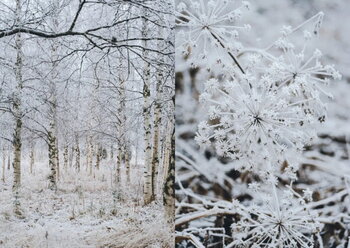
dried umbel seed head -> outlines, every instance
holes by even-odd
[[[245,245],[248,247],[274,247],[278,248],[293,247],[299,247],[306,248],[313,247],[314,242],[313,237],[315,233],[319,232],[322,226],[317,220],[317,214],[308,208],[305,203],[304,199],[296,197],[294,192],[289,191],[289,194],[283,194],[283,196],[271,195],[265,196],[264,200],[256,205],[245,206],[237,204],[235,208],[240,210],[242,214],[241,220],[236,223],[232,224],[234,243],[236,245]]]
[[[249,4],[245,0],[242,4],[237,1],[218,0],[214,1],[209,1],[189,1],[186,3],[182,2],[178,4],[176,14],[176,26],[178,30],[177,35],[177,50],[189,59],[190,63],[194,66],[200,65],[210,67],[207,63],[215,63],[222,60],[222,56],[226,52],[222,50],[223,46],[229,52],[236,53],[243,47],[237,40],[239,34],[238,31],[250,30],[250,25],[237,25],[236,22],[241,19],[242,11],[249,8]]]
[[[293,102],[290,95],[287,90],[278,92],[273,80],[268,82],[266,77],[258,79],[248,73],[239,79],[222,83],[215,79],[209,79],[205,85],[205,91],[200,97],[202,104],[207,106],[208,112],[208,120],[200,124],[196,138],[196,141],[201,145],[207,145],[214,143],[218,155],[242,161],[236,164],[242,166],[241,170],[252,169],[261,170],[260,164],[274,164],[279,165],[285,160],[287,151],[300,153],[304,145],[310,142],[311,138],[316,134],[309,128],[314,119],[303,111],[302,105],[304,101]]]

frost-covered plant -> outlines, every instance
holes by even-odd
[[[209,121],[200,123],[196,140],[201,145],[209,144],[214,140],[217,154],[241,161],[237,167],[250,170],[254,167],[260,168],[259,164],[272,164],[279,167],[285,160],[285,153],[295,152],[300,153],[305,145],[310,145],[316,135],[308,127],[316,121],[323,122],[325,118],[325,106],[319,93],[325,93],[318,84],[328,82],[330,77],[339,80],[340,74],[331,66],[322,66],[319,60],[321,52],[317,49],[310,58],[304,62],[304,47],[301,53],[295,55],[293,44],[289,43],[285,37],[287,32],[283,32],[284,37],[280,38],[276,44],[283,52],[281,56],[277,58],[269,55],[271,62],[264,63],[265,68],[261,69],[261,61],[252,55],[248,60],[247,69],[244,73],[240,64],[236,63],[242,72],[230,73],[223,71],[223,75],[228,74],[232,79],[222,83],[215,79],[209,79],[205,86],[205,91],[200,97],[201,101],[208,106]],[[289,160],[290,168],[294,167],[295,161]],[[315,65],[311,65],[313,61]]]
[[[238,30],[246,30],[251,27],[247,25],[240,26],[235,24],[242,16],[242,11],[245,9],[249,9],[249,2],[243,1],[241,5],[236,8],[232,9],[233,1],[223,0],[213,0],[205,1],[201,0],[199,1],[192,1],[187,4],[180,2],[177,7],[176,17],[177,26],[183,29],[177,33],[178,52],[186,56],[190,56],[190,61],[192,66],[203,65],[208,65],[209,59],[209,55],[212,49],[219,50],[224,49],[232,56],[240,51],[242,46],[237,40],[239,34]],[[214,56],[215,57],[214,62],[221,63],[221,53],[217,52]],[[210,58],[214,57],[211,53]]]
[[[230,245],[243,245],[246,247],[269,247],[282,248],[305,247],[313,247],[314,243],[313,239],[310,234],[317,233],[320,231],[321,225],[317,220],[317,212],[310,210],[307,205],[304,199],[291,190],[286,190],[280,198],[277,194],[277,192],[273,186],[272,195],[265,195],[260,204],[256,204],[246,207],[238,202],[235,203],[236,208],[240,209],[241,219],[232,225],[234,241]],[[308,192],[306,192],[306,198],[310,197]]]
[[[236,18],[231,18],[237,11],[229,1],[197,1],[186,4],[181,2],[178,6],[177,19],[179,41],[177,45],[183,56],[192,65],[191,78],[197,71],[192,66],[200,66],[207,69],[212,67],[213,61],[223,65],[203,81],[204,89],[198,98],[201,105],[206,113],[204,120],[199,123],[194,139],[205,152],[204,156],[196,154],[181,142],[178,143],[182,152],[177,154],[182,171],[193,167],[195,172],[178,176],[179,194],[181,200],[178,204],[176,226],[181,227],[186,223],[194,223],[179,234],[180,239],[187,239],[196,246],[201,247],[202,243],[221,242],[204,229],[224,227],[226,234],[222,234],[224,248],[226,240],[230,240],[228,247],[314,247],[316,241],[318,246],[323,247],[322,230],[327,223],[348,219],[341,215],[329,216],[327,211],[315,209],[348,194],[345,190],[339,192],[337,198],[327,198],[313,202],[313,192],[300,185],[298,180],[303,154],[306,148],[310,149],[317,139],[316,127],[326,121],[327,111],[326,99],[332,97],[326,89],[331,79],[339,80],[341,76],[332,65],[324,65],[321,51],[313,47],[311,40],[318,36],[324,13],[317,14],[295,28],[283,27],[280,38],[265,49],[255,48],[246,49],[238,42]],[[215,180],[207,173],[224,173],[220,181]],[[214,198],[218,184],[224,191],[220,197]],[[227,199],[229,194],[233,199],[233,203],[219,200],[222,195]],[[216,216],[215,225],[209,228],[210,216]],[[293,40],[296,32],[302,32],[302,40]],[[189,190],[183,186],[182,181],[186,181]],[[222,220],[221,215],[233,216]],[[215,160],[210,169],[206,165]],[[250,6],[244,0],[241,6]],[[255,194],[248,193],[249,189],[253,189]],[[192,136],[185,133],[186,140]],[[216,168],[220,162],[223,169]],[[197,219],[205,219],[202,223]]]
[[[205,91],[200,97],[201,102],[208,107],[208,112],[209,120],[199,124],[199,129],[197,134],[196,141],[201,145],[210,145],[211,141],[214,141],[216,149],[217,155],[228,157],[235,160],[239,160],[237,169],[253,171],[257,169],[262,169],[266,170],[266,164],[272,164],[279,167],[286,159],[287,152],[301,152],[305,144],[309,144],[316,135],[309,127],[315,120],[308,112],[303,109],[302,104],[309,100],[293,101],[288,86],[279,91],[272,77],[265,77],[257,78],[248,72],[243,75],[235,77],[231,80],[221,83],[215,78],[208,80],[205,85]]]
[[[308,111],[316,115],[322,122],[326,113],[326,108],[321,98],[322,94],[332,99],[332,95],[328,93],[324,87],[327,87],[331,79],[339,80],[341,77],[340,73],[336,71],[333,65],[323,65],[321,61],[322,53],[319,49],[315,49],[311,52],[307,53],[306,48],[311,35],[308,31],[304,31],[304,37],[305,41],[303,49],[298,52],[294,45],[288,41],[288,36],[280,39],[273,44],[282,51],[282,55],[273,60],[269,70],[274,79],[281,88],[287,85],[289,88],[290,94],[295,98],[306,99],[310,99],[310,102],[304,104],[304,106],[309,106]],[[313,107],[309,105],[313,103]]]

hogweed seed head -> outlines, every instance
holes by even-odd
[[[257,204],[252,204],[247,207],[241,205],[240,209],[245,209],[246,214],[243,215],[240,221],[232,225],[234,244],[249,247],[265,247],[286,248],[299,247],[306,248],[313,247],[313,240],[312,235],[319,232],[321,225],[317,220],[317,214],[309,209],[303,199],[296,198],[293,192],[283,194],[280,198],[277,194],[265,196],[265,198]]]
[[[279,166],[286,158],[286,153],[292,151],[299,153],[302,151],[304,145],[310,142],[312,138],[316,134],[308,130],[310,125],[315,119],[302,109],[303,101],[297,102],[292,102],[289,90],[277,91],[278,87],[267,77],[256,78],[251,74],[248,73],[241,78],[222,83],[215,79],[209,79],[205,85],[205,92],[200,96],[201,101],[208,109],[208,120],[201,123],[196,137],[196,141],[203,146],[213,143],[219,156],[228,157],[234,160],[239,160],[238,169],[243,170],[249,170],[258,169],[259,165],[272,163]]]
[[[223,53],[222,46],[229,52],[236,53],[241,50],[242,46],[237,40],[239,33],[238,31],[249,30],[251,25],[244,25],[242,26],[236,25],[236,22],[241,19],[243,9],[249,9],[249,2],[244,1],[236,8],[232,9],[231,7],[234,6],[232,1],[223,0],[209,1],[191,1],[187,4],[182,2],[177,6],[176,17],[176,25],[179,30],[177,37],[177,48],[184,56],[189,57],[190,63],[194,66],[201,64],[208,65],[209,61],[216,62],[222,58]],[[215,55],[211,54],[212,60],[208,59],[209,53],[215,49]]]

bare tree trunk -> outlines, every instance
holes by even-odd
[[[88,139],[88,161],[87,166],[89,170],[89,174],[90,176],[92,175],[93,163],[93,149],[92,136],[90,135]]]
[[[101,151],[100,144],[98,144],[96,148],[97,149],[96,152],[96,168],[98,171],[100,167],[101,155]]]
[[[14,94],[13,105],[13,112],[15,120],[15,128],[13,137],[14,159],[13,163],[14,169],[14,177],[13,190],[17,192],[21,184],[21,158],[22,144],[21,140],[22,124],[22,113],[21,106],[22,102],[21,98],[23,87],[23,79],[22,74],[23,60],[22,62],[23,55],[22,48],[23,44],[21,34],[17,32],[15,39],[15,44],[17,55],[15,69],[16,80],[17,84],[16,89]],[[21,21],[20,19],[21,9],[21,0],[16,0],[16,24],[19,25]]]
[[[114,156],[114,148],[113,143],[110,148],[110,159],[113,160]]]
[[[64,169],[67,170],[68,164],[68,158],[69,154],[67,153],[69,153],[68,149],[68,145],[64,145],[63,157],[64,165]]]
[[[30,174],[33,174],[33,169],[35,161],[35,157],[34,144],[32,141],[30,144]]]
[[[160,174],[162,175],[161,179],[158,182],[159,187],[162,188],[165,181],[166,173],[164,172],[166,172],[168,168],[168,164],[169,160],[168,158],[169,154],[171,151],[169,151],[170,147],[168,144],[170,143],[168,135],[169,130],[167,125],[166,128],[161,131],[161,137],[160,141],[161,145],[160,144],[161,150],[160,158],[161,170],[162,170]]]
[[[127,150],[127,143],[126,128],[125,130],[126,124],[126,104],[125,83],[126,77],[123,73],[121,68],[120,70],[118,76],[119,90],[117,111],[119,115],[117,130],[118,143],[117,154],[116,164],[115,181],[115,187],[117,192],[119,188],[121,181],[121,167],[123,162],[127,165],[128,156],[126,155],[128,151]],[[119,67],[122,68],[123,66],[121,58],[120,60]],[[126,173],[129,173],[130,168],[126,168]],[[126,180],[129,180],[128,175]]]
[[[57,156],[56,151],[57,153],[56,142],[56,137],[54,134],[55,130],[55,126],[54,122],[50,122],[50,126],[48,134],[48,150],[49,162],[50,174],[48,178],[49,180],[49,189],[54,190],[58,189],[57,188],[56,181],[57,183],[57,173],[56,169],[57,161]]]
[[[144,142],[145,146],[144,153],[145,154],[144,161],[144,205],[148,204],[154,200],[154,196],[152,186],[152,176],[153,172],[152,171],[151,158],[152,154],[151,139],[151,132],[150,109],[151,105],[150,104],[150,64],[146,61],[144,67],[143,72],[144,81],[143,88],[143,100],[144,98],[143,107],[144,131]],[[148,28],[147,21],[144,17],[143,22],[142,37],[147,37],[148,33]],[[144,49],[143,52],[143,58],[146,60],[148,59],[148,51]],[[147,41],[145,38],[144,43],[144,47],[147,47]],[[147,11],[144,7],[144,16],[147,16]]]
[[[84,165],[85,163],[85,169],[87,173],[89,170],[89,136],[87,136],[85,142],[85,147],[84,151],[85,157],[86,159]]]
[[[130,182],[130,155],[131,151],[130,153],[129,149],[125,149],[125,159],[126,175],[126,181],[128,185]]]
[[[73,161],[74,157],[75,149],[74,145],[72,145],[70,150],[69,159],[69,167],[71,168],[73,165]]]
[[[80,172],[80,153],[79,140],[78,135],[76,135],[75,140],[76,145],[75,148],[75,159],[76,157],[75,163],[75,167],[78,172]]]
[[[120,173],[122,161],[123,161],[123,144],[118,144],[117,158],[116,165],[115,183],[115,185],[117,189],[120,185],[121,179],[121,173]]]
[[[2,160],[2,180],[5,184],[5,177],[6,161],[6,154],[5,147],[3,147]]]
[[[163,164],[163,174],[162,185],[164,185],[165,181],[166,181],[169,167],[170,160],[169,158],[171,151],[171,137],[169,134],[168,127],[167,125],[167,129],[164,135],[166,136],[165,140],[164,141]],[[169,124],[171,122],[168,122],[168,126]]]
[[[8,151],[7,164],[7,169],[10,170],[11,168],[11,156],[10,147],[8,147]]]
[[[134,166],[138,167],[139,150],[139,129],[137,129],[136,133],[136,137],[135,152],[135,162]]]
[[[173,123],[170,124],[171,127],[170,130],[171,130],[170,135],[171,135],[170,144],[169,150],[170,152],[167,158],[169,162],[168,163],[168,169],[167,167],[165,182],[163,188],[163,203],[165,207],[165,215],[168,221],[168,222],[172,223],[174,221],[175,209],[175,193],[174,189],[175,171],[175,161],[174,157],[175,153],[175,131]]]
[[[153,143],[152,166],[152,195],[156,196],[157,194],[157,184],[160,160],[159,162],[160,155],[159,157],[159,143],[160,133],[161,113],[161,99],[163,91],[162,92],[163,73],[162,68],[158,68],[157,71],[156,97],[156,99],[154,113],[154,126],[153,124],[154,132]],[[160,25],[159,28],[159,37],[163,37],[163,29]],[[158,46],[158,50],[161,51],[162,49],[162,42],[159,42]],[[162,63],[163,61],[163,55],[159,55],[159,62]]]
[[[50,84],[49,110],[50,121],[49,125],[48,136],[48,150],[49,162],[50,174],[48,178],[49,180],[49,188],[53,190],[56,190],[57,188],[56,184],[58,180],[58,158],[57,135],[56,137],[57,129],[56,121],[57,111],[56,88],[55,83],[51,81]]]
[[[57,177],[57,181],[61,180],[60,179],[60,167],[59,152],[59,148],[57,134],[57,129],[56,132],[56,163]]]

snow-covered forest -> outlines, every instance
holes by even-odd
[[[83,0],[1,0],[0,5],[0,181],[0,247],[12,248],[27,247],[173,247],[174,185],[174,160],[172,155],[174,148],[174,7],[172,1],[164,0],[155,1]]]
[[[175,4],[176,28],[176,152],[176,176],[175,231],[176,247],[257,247],[290,248],[305,247],[350,248],[350,131],[349,127],[350,113],[350,72],[349,0],[297,0],[231,1],[223,0],[193,1],[177,0]]]

